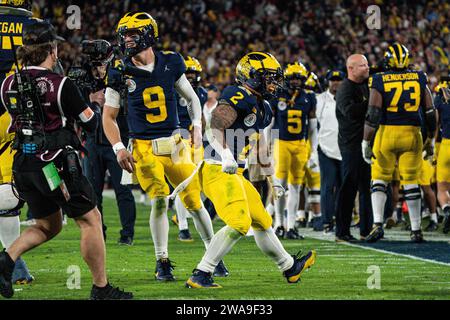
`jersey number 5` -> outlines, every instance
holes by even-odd
[[[167,117],[167,110],[165,102],[165,95],[162,87],[158,86],[155,86],[147,88],[143,91],[143,97],[144,105],[149,109],[159,109],[158,115],[152,113],[146,115],[146,119],[151,123],[156,123],[164,121]]]
[[[288,115],[288,132],[292,134],[297,134],[301,133],[302,129],[302,110],[296,110],[290,109],[292,110],[288,110],[287,117]]]
[[[384,88],[385,92],[389,92],[395,90],[394,94],[389,107],[388,106],[387,111],[392,112],[398,112],[398,105],[401,95],[402,97],[403,91],[409,91],[407,90],[413,89],[410,94],[409,101],[414,100],[412,104],[406,101],[403,106],[404,106],[405,111],[410,112],[415,112],[418,110],[420,102],[420,84],[416,81],[407,81],[405,82],[396,82],[384,83]]]

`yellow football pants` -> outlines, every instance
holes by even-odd
[[[243,169],[239,168],[237,174],[229,174],[222,172],[222,165],[205,163],[199,173],[200,184],[204,193],[212,202],[220,218],[230,227],[234,229],[243,235],[247,234],[250,226],[257,230],[266,230],[272,226],[272,218],[265,209],[258,192],[248,180],[242,176]]]
[[[14,155],[15,151],[11,149],[11,142],[15,136],[12,134],[8,134],[7,130],[10,124],[11,118],[7,112],[0,117],[0,150],[4,150],[0,156],[0,183],[7,183],[12,181],[12,167]],[[5,149],[3,148],[9,144],[9,146]]]
[[[274,145],[275,173],[276,178],[283,180],[287,180],[289,177],[289,183],[299,185],[303,183],[306,169],[306,164],[308,160],[308,148],[306,140],[287,141],[276,139]]]
[[[449,182],[450,184],[450,139],[443,138],[439,149],[439,154],[437,159],[436,178],[438,182]]]
[[[420,173],[419,182],[420,185],[430,185],[434,183],[435,183],[435,168],[432,164],[431,161],[426,160],[422,160],[422,168]]]

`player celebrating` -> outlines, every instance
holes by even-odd
[[[302,63],[289,64],[284,71],[287,88],[278,98],[270,101],[275,114],[274,130],[278,130],[278,137],[275,141],[274,147],[275,167],[275,175],[277,182],[285,188],[287,187],[289,176],[289,190],[287,214],[287,228],[286,239],[299,239],[300,237],[295,228],[296,213],[299,203],[299,194],[305,175],[306,165],[308,161],[309,150],[308,143],[308,138],[311,138],[313,150],[317,150],[317,121],[315,115],[315,111],[316,101],[314,93],[308,93],[302,88],[308,76],[308,72]],[[280,197],[275,203],[275,211],[276,215],[275,224],[277,235],[282,237],[284,233],[284,219],[285,197]],[[317,153],[313,152],[311,157],[315,167],[318,166],[318,160]]]
[[[124,15],[117,25],[120,46],[126,57],[123,61],[125,67],[136,67],[149,73],[146,77],[132,75],[127,79],[128,89],[128,119],[132,149],[131,154],[121,142],[120,134],[115,120],[119,111],[119,93],[113,88],[107,87],[105,95],[106,101],[103,114],[103,123],[106,135],[112,145],[122,169],[135,174],[140,186],[149,196],[151,202],[150,227],[157,261],[155,273],[155,279],[162,281],[173,281],[173,267],[168,256],[168,240],[167,197],[170,191],[165,178],[174,186],[189,177],[195,168],[189,153],[179,133],[179,122],[176,103],[175,90],[187,100],[193,126],[193,142],[195,147],[199,147],[202,142],[201,106],[198,97],[184,74],[186,67],[183,59],[180,54],[173,52],[156,51],[152,48],[158,39],[158,27],[156,21],[146,12],[132,12]],[[199,181],[195,178],[193,182],[180,193],[181,200],[192,216],[203,241],[209,242],[213,235],[212,225],[208,213],[201,203]],[[110,70],[109,79],[121,77],[119,72]]]
[[[214,152],[209,153],[205,147],[205,156],[206,160],[199,175],[204,193],[213,203],[220,218],[227,224],[215,234],[201,261],[185,284],[191,288],[219,288],[212,278],[212,272],[217,264],[248,231],[252,227],[256,243],[261,250],[275,261],[289,283],[298,282],[303,271],[315,263],[315,251],[310,251],[302,257],[292,256],[287,253],[272,229],[272,220],[265,208],[257,191],[250,182],[243,177],[245,161],[255,144],[260,157],[268,153],[260,131],[270,124],[272,116],[270,105],[263,99],[273,95],[282,78],[282,70],[277,60],[270,54],[262,52],[253,52],[244,56],[239,62],[236,69],[236,79],[239,85],[231,85],[224,90],[217,107],[213,110],[210,125],[211,131],[206,133]]]
[[[427,77],[423,72],[408,70],[409,58],[409,52],[404,45],[396,43],[389,47],[385,55],[385,61],[388,71],[375,74],[369,80],[370,94],[362,147],[363,156],[366,162],[371,163],[372,155],[374,159],[372,166],[372,202],[374,218],[374,226],[366,241],[375,242],[382,238],[384,234],[382,227],[384,209],[387,196],[387,185],[391,181],[396,161],[404,188],[404,196],[409,209],[411,225],[411,241],[416,242],[423,242],[423,237],[420,225],[421,221],[421,196],[418,183],[422,162],[422,151],[423,145],[420,130],[420,112],[419,107],[425,107],[426,121],[428,137],[425,145],[431,145],[430,141],[434,136],[436,128],[436,117],[431,94],[427,84]],[[373,145],[373,154],[369,144],[377,129],[377,131]],[[425,147],[426,151],[432,154],[432,149]]]

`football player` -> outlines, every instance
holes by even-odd
[[[420,107],[425,107],[425,118],[428,136],[425,145],[426,152],[432,155],[431,141],[435,134],[436,126],[436,115],[430,90],[427,85],[427,77],[423,72],[408,69],[409,61],[409,51],[403,44],[395,43],[389,47],[385,55],[386,66],[388,71],[376,74],[369,78],[370,95],[362,145],[363,156],[365,161],[372,164],[372,202],[374,218],[373,229],[365,240],[369,242],[375,242],[382,238],[384,234],[382,226],[384,209],[387,196],[387,185],[391,181],[395,164],[398,160],[398,167],[404,190],[404,196],[408,206],[411,224],[411,241],[416,242],[423,242],[421,227],[421,197],[419,185],[419,175],[422,164],[422,153],[423,145],[420,127]],[[376,131],[375,140],[373,144],[373,154],[370,144]]]
[[[283,75],[280,64],[271,54],[263,52],[251,52],[240,60],[236,68],[236,78],[237,84],[226,87],[219,100],[219,105],[211,112],[210,131],[206,133],[213,150],[205,146],[205,162],[199,174],[202,188],[205,194],[213,203],[219,216],[227,224],[215,234],[201,261],[185,284],[191,288],[220,288],[211,275],[217,264],[248,231],[252,227],[257,246],[276,263],[289,283],[298,282],[303,271],[314,264],[316,254],[314,250],[301,257],[289,255],[283,247],[272,228],[272,219],[266,210],[256,189],[243,175],[245,161],[254,146],[259,150],[260,163],[267,165],[267,173],[273,170],[267,158],[267,147],[261,134],[263,129],[271,123],[272,111],[270,105],[265,99],[269,99],[280,85]],[[275,193],[279,195],[280,187],[272,183]]]
[[[0,118],[0,240],[5,250],[20,236],[20,209],[24,203],[19,201],[13,193],[11,184],[12,176],[12,165],[15,151],[12,150],[11,146],[14,136],[6,132],[8,128],[11,120],[9,113],[5,112]],[[15,67],[13,50],[22,44],[22,31],[24,26],[36,22],[32,17],[30,1],[17,1],[21,3],[16,5],[16,1],[6,0],[0,0],[0,23],[2,27],[0,31],[0,84],[10,74],[14,73]],[[13,283],[20,284],[25,284],[30,282],[34,279],[30,274],[24,260],[20,257],[16,262],[12,279]]]
[[[271,104],[274,111],[275,120],[273,129],[278,131],[278,137],[274,141],[275,176],[278,183],[289,190],[287,208],[286,239],[299,239],[300,237],[295,228],[296,214],[299,203],[299,194],[305,175],[310,150],[307,139],[312,138],[313,150],[317,150],[317,121],[315,115],[316,100],[314,93],[307,93],[303,88],[308,76],[308,72],[303,64],[296,62],[287,66],[284,72],[287,90],[282,92],[277,99],[272,100]],[[276,233],[280,238],[284,236],[285,225],[284,221],[285,197],[280,197],[275,203],[275,212],[276,216],[275,223]],[[317,152],[313,152],[311,157],[314,167],[318,166],[318,159]]]
[[[125,68],[137,68],[148,72],[145,77],[141,73],[128,76],[126,82],[128,86],[128,120],[131,140],[130,151],[123,145],[116,122],[119,106],[120,95],[114,88],[108,87],[105,93],[106,100],[103,115],[103,123],[106,135],[112,146],[122,169],[135,175],[141,187],[149,196],[151,203],[150,226],[157,261],[155,273],[155,278],[160,281],[174,281],[173,266],[170,261],[168,251],[168,233],[169,229],[167,211],[169,188],[165,178],[174,186],[185,180],[195,169],[188,146],[184,143],[180,134],[175,92],[177,92],[187,100],[193,127],[193,146],[197,148],[202,144],[202,125],[201,118],[202,112],[199,99],[185,75],[186,67],[183,57],[178,53],[167,51],[157,51],[153,49],[159,37],[157,22],[147,12],[128,12],[121,18],[116,29],[120,46],[125,56],[122,63]],[[180,194],[181,200],[191,215],[203,241],[208,243],[213,235],[211,220],[200,199],[200,187],[196,176],[193,181]],[[107,78],[120,78],[120,71],[111,69]]]
[[[448,80],[446,81],[441,81],[439,93],[435,98],[435,103],[439,116],[439,122],[442,133],[442,140],[440,144],[437,160],[436,176],[438,188],[438,200],[444,213],[444,223],[443,232],[447,234],[450,230],[450,150],[450,85]]]

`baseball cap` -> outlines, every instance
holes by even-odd
[[[49,23],[45,21],[39,20],[34,23],[25,26],[23,32],[23,45],[32,45],[46,43],[51,42],[56,40],[59,41],[65,41],[65,39],[57,35],[54,27]]]
[[[339,70],[329,70],[326,75],[326,79],[329,81],[331,80],[340,81],[344,79],[345,77],[345,73]]]

